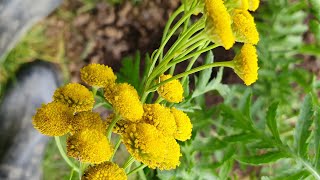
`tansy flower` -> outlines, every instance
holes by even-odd
[[[141,103],[137,92],[134,88],[134,87],[126,83],[120,83],[110,88],[106,87],[105,90],[105,97],[112,105],[115,111],[116,112],[120,114],[122,118],[126,119],[124,120],[136,121],[140,120],[143,114],[143,108]]]
[[[38,109],[36,113],[33,117],[33,122],[32,122],[35,129],[36,129],[40,132],[45,135],[52,136],[61,136],[69,132],[69,127],[70,121],[73,115],[73,111],[66,105],[59,102],[51,102],[51,103],[44,105],[42,105],[42,107]]]
[[[126,121],[121,119],[119,120],[118,120],[113,128],[113,130],[112,131],[117,134],[121,134],[120,135],[124,133],[126,129],[131,123],[130,121]],[[112,121],[114,117],[114,114],[112,114],[107,117],[106,122],[107,126],[109,126]]]
[[[127,177],[125,171],[116,164],[111,162],[105,162],[98,165],[92,166],[91,166],[86,170],[83,176],[83,179],[88,180],[127,180]]]
[[[122,138],[125,145],[129,153],[137,160],[142,162],[150,167],[154,169],[160,166],[160,164],[164,162],[166,151],[167,146],[166,141],[167,138],[158,130],[153,126],[149,124],[143,123],[139,123],[137,124],[132,124],[127,128],[125,133],[123,133]]]
[[[169,102],[178,103],[182,101],[183,99],[183,93],[184,91],[181,83],[177,80],[172,80],[159,87],[157,90],[160,96],[165,99]],[[160,82],[164,81],[171,78],[173,76],[169,75],[161,75],[160,78]]]
[[[211,40],[215,43],[219,45],[221,45],[226,49],[230,49],[233,45],[235,43],[235,39],[232,32],[231,25],[231,18],[224,4],[223,0],[205,0],[205,8],[207,17],[207,21],[205,30]]]
[[[176,125],[174,117],[169,108],[162,106],[164,105],[156,104],[146,104],[142,107],[144,107],[144,112],[143,116],[142,121],[152,125],[156,127],[159,130],[165,135],[168,136],[173,137],[173,135],[176,131]]]
[[[258,9],[260,2],[260,0],[248,0],[249,6],[248,10],[249,9],[251,11],[256,11]]]
[[[259,40],[259,35],[255,24],[254,19],[250,13],[246,10],[245,10],[236,9],[232,11],[232,18],[233,20],[232,29],[234,33],[236,40],[236,41],[241,42],[252,44],[257,44]]]
[[[100,113],[97,113],[89,111],[84,111],[86,112],[81,112],[76,114],[72,120],[71,123],[71,132],[74,133],[86,129],[92,129],[97,130],[102,133],[105,133],[106,131],[106,123],[103,122],[99,114]]]
[[[180,147],[179,145],[174,138],[170,137],[166,137],[166,141],[165,139],[166,145],[166,150],[164,155],[164,159],[163,162],[157,167],[161,170],[165,169],[166,170],[174,169],[178,166],[180,165],[180,160],[179,160],[181,155],[180,151]]]
[[[101,163],[105,161],[109,160],[112,154],[112,148],[109,142],[104,134],[99,131],[95,130],[86,129],[81,131],[80,131],[71,136],[70,135],[67,139],[67,152],[68,156],[73,157],[77,159],[81,162],[97,164]]]
[[[185,141],[189,139],[190,139],[192,130],[192,125],[189,117],[182,111],[175,108],[171,108],[171,112],[174,116],[177,128],[176,132],[174,134],[174,138],[181,141]]]
[[[89,85],[92,86],[100,87],[104,87],[110,84],[115,83],[116,78],[117,78],[110,67],[100,64],[89,64],[81,69],[80,71],[81,75],[81,79]]]
[[[93,95],[87,88],[82,85],[75,83],[69,83],[67,85],[57,89],[54,93],[53,97],[55,102],[61,102],[68,105],[70,107],[74,110],[74,112],[88,111],[92,109],[94,104],[94,99]]]
[[[258,78],[258,59],[256,51],[256,49],[253,45],[249,44],[244,44],[239,54],[235,57],[233,61],[234,65],[234,70],[238,76],[242,79],[247,86],[248,86],[255,82]]]

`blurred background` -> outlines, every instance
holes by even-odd
[[[117,72],[123,67],[123,63],[132,60],[139,50],[142,58],[141,68],[146,53],[151,53],[159,46],[162,36],[162,31],[169,16],[180,4],[179,0],[78,0],[67,0],[69,1],[58,2],[47,9],[48,16],[29,27],[23,34],[16,33],[18,41],[13,45],[7,42],[8,49],[0,55],[0,102],[4,95],[8,82],[15,80],[17,71],[23,64],[37,60],[52,62],[60,70],[64,83],[71,82],[80,82],[79,69],[85,65],[91,63],[102,63],[110,66]],[[263,126],[266,114],[266,108],[276,100],[280,103],[278,111],[281,136],[285,138],[292,136],[301,102],[306,93],[312,92],[319,99],[320,90],[320,2],[316,0],[262,0],[259,8],[254,14],[260,36],[260,41],[257,47],[259,56],[259,79],[252,87],[245,87],[233,71],[225,69],[221,83],[230,85],[228,94],[224,95],[218,90],[210,91],[205,98],[205,106],[198,116],[206,116],[204,123],[195,126],[196,130],[205,130],[205,127],[214,127],[209,130],[211,133],[204,136],[212,136],[211,130],[221,128],[222,116],[217,113],[215,107],[218,103],[241,109],[244,105],[246,98],[252,94],[252,116],[256,118],[257,124]],[[49,141],[42,164],[44,180],[64,179],[68,179],[70,174],[70,168],[61,158],[53,141]],[[292,165],[287,162],[281,162],[273,166],[252,166],[234,165],[230,177],[237,177],[237,179],[259,179],[263,176],[277,174],[276,166],[278,170]],[[214,50],[215,60],[233,59],[234,52],[219,48]],[[210,147],[214,153],[215,144],[208,143],[204,147]],[[166,179],[166,174],[157,174],[159,178]],[[1,28],[0,36],[6,36]],[[247,152],[244,147],[243,153]],[[199,63],[203,63],[200,58]],[[178,169],[175,173],[179,173]]]

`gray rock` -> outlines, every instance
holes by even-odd
[[[0,61],[3,60],[7,52],[11,50],[24,33],[37,22],[50,13],[63,1],[61,0],[0,0]]]
[[[17,80],[12,82],[5,94],[0,106],[0,179],[17,180],[34,180],[41,179],[41,161],[44,154],[44,150],[48,137],[42,135],[32,127],[32,117],[35,113],[37,108],[41,106],[44,103],[51,102],[54,90],[59,86],[58,76],[52,66],[47,63],[38,61],[25,65],[17,75]]]

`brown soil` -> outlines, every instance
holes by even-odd
[[[135,54],[139,50],[142,56],[147,53],[152,53],[159,45],[162,35],[162,31],[169,16],[176,8],[179,4],[180,0],[173,0],[169,1],[163,0],[155,0],[151,1],[145,0],[137,5],[133,5],[130,1],[117,5],[112,5],[102,2],[96,4],[89,10],[83,13],[79,13],[84,7],[82,3],[77,0],[66,1],[61,8],[51,17],[47,21],[50,27],[48,33],[51,36],[58,36],[63,32],[65,52],[71,73],[72,81],[79,81],[79,69],[90,62],[101,63],[111,66],[116,70],[119,68],[121,59],[126,56]],[[73,14],[62,14],[67,12],[73,12]]]

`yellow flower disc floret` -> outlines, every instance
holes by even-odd
[[[93,107],[94,103],[94,99],[93,95],[85,86],[75,83],[69,83],[67,85],[57,89],[54,93],[53,97],[55,102],[61,102],[68,105],[71,108],[76,112],[87,111],[91,110]]]
[[[183,92],[184,92],[182,84],[177,80],[172,80],[159,87],[157,90],[160,96],[169,102],[178,103],[182,101],[183,99]],[[170,79],[173,76],[171,75],[161,75],[160,78],[160,82]]]
[[[145,122],[154,126],[159,130],[165,135],[168,136],[173,137],[173,136],[177,129],[174,117],[169,108],[162,106],[164,105],[156,104],[145,104],[144,107],[144,114],[142,119],[144,123]]]
[[[134,87],[126,83],[121,83],[119,84],[114,85],[116,86],[112,86],[112,89],[106,88],[105,91],[105,97],[112,105],[115,111],[116,112],[120,114],[122,118],[126,119],[124,120],[136,121],[140,120],[143,114],[143,108],[139,97],[137,92]]]
[[[120,134],[120,135],[124,133],[126,129],[132,122],[121,119],[117,121],[112,130],[112,132],[117,133],[115,134]],[[109,126],[114,118],[114,114],[112,114],[108,116],[106,120],[106,126]]]
[[[45,135],[52,136],[60,136],[64,135],[70,131],[69,127],[70,121],[73,115],[73,111],[66,105],[59,102],[51,102],[51,103],[44,105],[40,108],[38,109],[36,113],[33,117],[33,122],[32,122],[35,129],[36,129],[41,133]]]
[[[183,111],[179,110],[175,109],[177,108],[172,108],[171,111],[174,116],[177,128],[176,132],[174,134],[174,138],[181,141],[185,141],[191,138],[192,126],[190,119]]]
[[[253,16],[246,10],[236,9],[232,11],[232,17],[233,21],[232,28],[233,31],[237,41],[256,45],[258,43],[259,39],[259,34],[256,27]]]
[[[76,114],[72,120],[71,123],[71,132],[74,133],[86,129],[92,129],[100,131],[102,133],[106,133],[106,123],[103,122],[99,114],[100,113],[97,113],[89,111],[84,111],[86,112],[81,112]]]
[[[239,54],[235,57],[233,61],[234,63],[234,69],[236,73],[244,82],[247,86],[248,86],[255,82],[258,78],[258,57],[257,55],[255,46],[254,46],[250,44],[244,44]]]
[[[98,165],[92,166],[91,166],[86,170],[83,176],[83,179],[88,180],[127,180],[127,177],[125,172],[123,168],[120,168],[117,164],[110,162],[105,162]]]
[[[225,6],[226,6],[228,10],[233,9],[239,9],[248,10],[249,6],[249,4],[248,0],[224,0],[225,4]]]
[[[164,162],[166,151],[167,146],[166,143],[166,137],[158,130],[153,126],[149,124],[143,123],[136,124],[132,124],[127,128],[125,133],[122,134],[123,141],[129,153],[137,160],[142,162],[150,167],[154,169],[160,166],[160,164]]]
[[[231,18],[224,4],[223,0],[205,0],[205,7],[207,18],[206,28],[205,29],[211,40],[215,43],[219,45],[221,45],[226,49],[230,49],[233,45],[235,43],[235,39],[232,32],[231,25]]]
[[[81,162],[97,164],[101,163],[105,161],[109,160],[112,154],[112,148],[108,140],[104,134],[99,131],[95,130],[86,129],[76,133],[73,135],[68,137],[67,142],[67,152],[68,156],[73,157],[77,159]]]
[[[249,8],[247,8],[251,11],[256,11],[258,9],[260,2],[260,0],[248,0],[249,4]]]
[[[110,67],[100,64],[89,64],[81,69],[80,71],[81,75],[81,79],[89,85],[92,86],[100,87],[104,87],[112,83],[115,83],[116,78],[117,78],[113,71]]]

